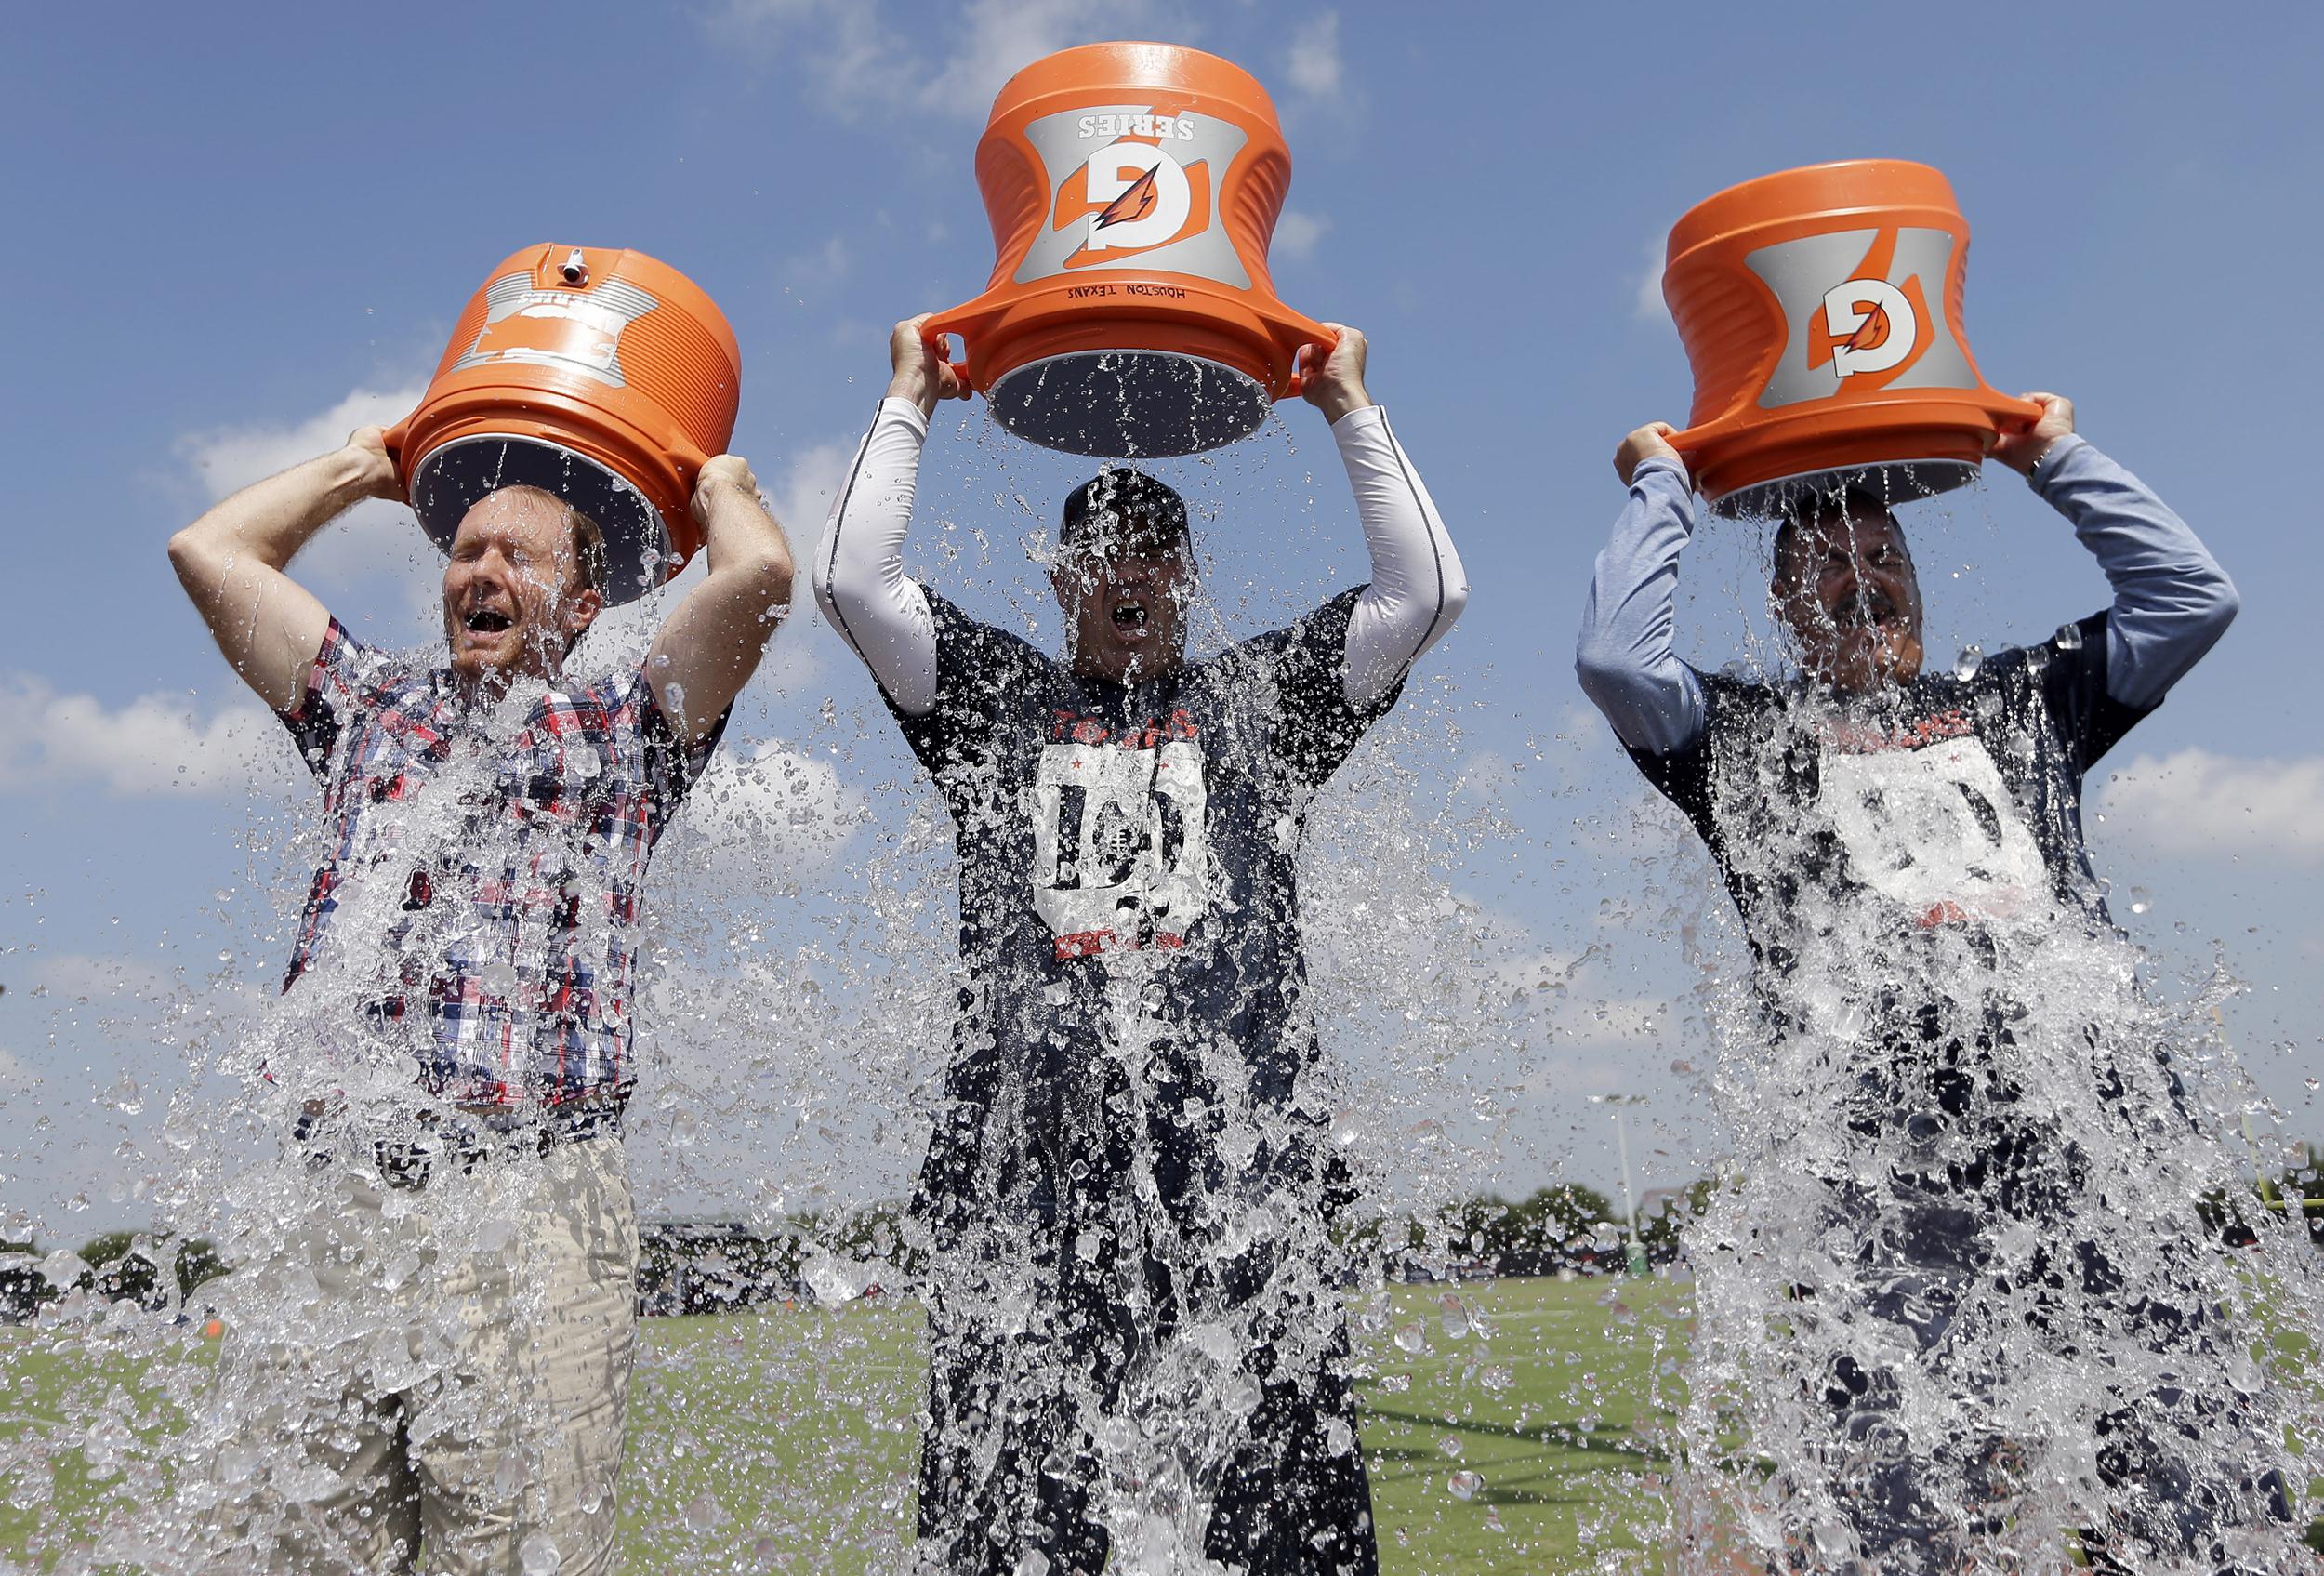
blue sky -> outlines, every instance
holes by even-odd
[[[1417,891],[1441,889],[1487,930],[1494,967],[1571,975],[1566,1002],[1504,1064],[1478,1046],[1367,1065],[1424,1113],[1499,1084],[1489,1141],[1448,1138],[1445,1175],[1509,1186],[1614,1174],[1596,1093],[1649,1095],[1648,1176],[1682,1179],[1716,1146],[1670,1066],[1697,1053],[1700,1030],[1654,1007],[1696,981],[1670,913],[1706,900],[1701,865],[1649,803],[1572,683],[1570,644],[1591,560],[1621,498],[1606,457],[1630,426],[1685,415],[1687,370],[1654,288],[1662,235],[1686,205],[1736,180],[1831,156],[1908,155],[1947,171],[1974,228],[1966,326],[1992,381],[2072,393],[2087,432],[2174,502],[2238,579],[2246,610],[2228,640],[2112,759],[2093,834],[2103,870],[2148,896],[2131,924],[2169,982],[2222,959],[2250,989],[2228,1012],[2237,1044],[2297,1134],[2324,1135],[2305,1083],[2319,1060],[2324,765],[2310,650],[2319,556],[2305,450],[2319,411],[2304,268],[2324,250],[2318,13],[2291,6],[2195,27],[2180,7],[1538,7],[714,0],[703,6],[43,8],[15,17],[0,68],[0,134],[17,225],[0,271],[13,309],[0,441],[12,483],[9,616],[0,626],[0,820],[13,874],[0,931],[0,1200],[54,1233],[151,1212],[131,1178],[158,1172],[160,1097],[184,1079],[182,1024],[264,998],[296,887],[297,767],[241,695],[176,589],[161,545],[217,494],[408,404],[465,298],[507,252],[542,240],[640,247],[684,269],[722,303],[745,348],[738,450],[755,460],[803,553],[819,534],[830,480],[882,385],[887,324],[975,294],[992,259],[969,163],[995,86],[1047,48],[1114,35],[1199,44],[1249,66],[1276,94],[1296,163],[1276,279],[1291,304],[1371,334],[1374,386],[1433,487],[1479,588],[1374,775],[1410,803],[1353,833],[1420,827]],[[770,946],[795,949],[926,807],[860,673],[804,606],[733,735],[767,793],[802,792],[815,814],[773,818],[812,847],[755,857]],[[1353,516],[1317,417],[1289,405],[1279,427],[1182,475],[1199,508],[1224,627],[1246,632],[1360,574]],[[2104,603],[2104,587],[2061,522],[2007,475],[1908,520],[1929,585],[1934,651],[2033,638]],[[1018,543],[1086,469],[994,435],[975,411],[948,414],[930,459],[931,568],[989,613],[1038,606]],[[378,640],[414,643],[433,563],[407,518],[380,508],[334,529],[306,569],[339,613]],[[1723,661],[1754,599],[1746,543],[1705,540],[1683,607],[1697,661]],[[806,1132],[810,1052],[700,1077],[674,1059],[670,1089],[728,1091],[721,1110]],[[906,1162],[891,1136],[866,1164],[802,1150],[776,1161],[844,1188],[891,1188]],[[672,1208],[706,1175],[668,1159]],[[866,1099],[918,1073],[873,1067]]]

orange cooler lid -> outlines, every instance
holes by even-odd
[[[1027,441],[1075,453],[1118,457],[1182,455],[1216,448],[1258,430],[1274,400],[1294,389],[1298,349],[1330,336],[1275,299],[1265,254],[1289,179],[1289,160],[1271,98],[1248,71],[1203,51],[1154,42],[1104,42],[1062,50],[1028,64],[1000,88],[978,150],[977,170],[992,225],[997,262],[983,296],[931,322],[931,336],[960,335],[968,348],[964,368],[1001,425]]]

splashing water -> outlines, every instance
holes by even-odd
[[[2314,1258],[2297,1224],[2233,1203],[2251,1191],[2223,1134],[2256,1099],[2216,1025],[2224,972],[2174,1000],[2112,923],[2063,828],[2025,819],[2054,738],[2037,697],[2068,672],[2083,631],[2070,625],[2045,646],[1988,656],[1972,644],[1945,677],[1852,700],[1764,669],[1733,678],[1697,817],[1739,909],[1711,920],[1746,942],[1757,966],[1716,991],[1714,1096],[1733,1147],[1723,1184],[1688,1240],[1699,1323],[1670,1538],[1681,1547],[1786,1570],[1903,1572],[2055,1568],[2069,1534],[2127,1571],[2311,1569],[2291,1505],[2300,1457],[2316,1449],[2296,1352],[2317,1326]],[[2222,1199],[2251,1244],[2231,1255],[2207,1209]]]
[[[640,1084],[624,1123],[640,1210],[714,1212],[790,1247],[800,1289],[852,1307],[876,1288],[926,1301],[957,1330],[1025,1350],[993,1405],[1038,1405],[1077,1421],[1082,1454],[1028,1465],[1084,1484],[1122,1569],[1206,1569],[1205,1529],[1237,1491],[1223,1464],[1314,1401],[1312,1375],[1355,1373],[1340,1303],[1396,1267],[1460,1258],[1448,1212],[1494,1175],[1471,1136],[1502,1132],[1507,1102],[1483,1108],[1483,1061],[1540,1047],[1539,1003],[1504,997],[1528,944],[1455,891],[1514,835],[1492,806],[1452,802],[1435,761],[1454,758],[1463,702],[1419,680],[1414,693],[1312,804],[1302,861],[1311,1012],[1327,1053],[1303,1073],[1294,1115],[1256,1089],[1230,1043],[1191,1041],[1157,1014],[1155,959],[1125,954],[1102,975],[1106,1058],[1094,1067],[1088,1142],[1129,1137],[1063,1249],[1099,1318],[1098,1361],[1062,1360],[1024,1339],[1055,1312],[1053,1236],[988,1229],[947,1243],[896,1210],[938,1115],[958,988],[953,833],[875,708],[828,705],[783,746],[730,740],[656,853],[635,935]],[[141,1382],[71,1397],[20,1437],[9,1491],[33,1505],[20,1551],[183,1570],[305,1536],[357,1486],[376,1416],[479,1493],[518,1506],[664,1503],[663,1549],[733,1546],[746,1569],[779,1567],[844,1527],[875,1564],[908,1562],[911,1480],[858,1435],[777,1436],[776,1420],[663,1422],[617,1482],[556,1442],[563,1391],[618,1380],[543,1371],[482,1397],[463,1377],[479,1361],[514,1369],[596,1320],[532,1223],[574,1188],[575,1148],[474,1158],[498,1141],[414,1090],[427,1035],[366,1009],[405,984],[393,960],[454,954],[480,938],[459,904],[414,902],[413,867],[521,868],[538,851],[472,814],[499,768],[485,748],[462,754],[404,806],[392,840],[357,853],[328,941],[292,992],[196,1025],[180,1088],[151,1076],[112,1091],[116,1107],[168,1106],[152,1198],[180,1234],[215,1236],[233,1273],[154,1314],[79,1293],[45,1315],[43,1350],[100,1371],[134,1363]],[[878,1328],[841,1315],[799,1357],[825,1402],[882,1433],[909,1433],[924,1401]],[[940,508],[917,533],[945,577],[1016,602],[1028,632],[1043,627],[1042,589],[1004,562],[1012,534],[955,525]],[[1301,610],[1313,594],[1215,570],[1194,615],[1197,651]],[[261,826],[250,837],[258,896],[293,910],[325,835],[296,811],[297,834]],[[733,1357],[711,1344],[624,1352],[638,1406],[726,1372]],[[634,668],[668,594],[594,633],[575,657],[588,673]],[[1185,461],[1190,499],[1206,522],[1247,512],[1253,476],[1209,458]],[[528,1572],[567,1569],[579,1543],[521,1515],[506,1561]],[[1244,1183],[1188,1195],[1157,1131],[1195,1123],[1204,1162]],[[973,458],[978,486],[1008,500],[1054,490],[1010,473],[1023,451],[994,442]],[[103,1530],[89,1541],[90,1504],[53,1504],[55,1475],[76,1455],[102,1482]],[[476,972],[495,995],[522,991],[540,963],[525,934]],[[755,1477],[803,1524],[749,1522],[728,1490]],[[480,738],[512,732],[538,693],[520,687],[475,724]],[[1307,1446],[1327,1458],[1353,1459],[1358,1438],[1336,1415]],[[261,977],[280,967],[279,943],[253,940],[224,958]],[[499,1332],[482,1357],[461,1309],[483,1305]],[[636,1221],[609,1206],[596,1251],[614,1252]],[[1466,1340],[1472,1318],[1455,1303],[1431,1322]],[[189,1332],[217,1315],[225,1338],[205,1349]],[[1303,487],[1275,482],[1276,501],[1304,513]]]

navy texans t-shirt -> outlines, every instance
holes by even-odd
[[[1878,697],[1807,706],[1797,689],[1702,674],[1707,725],[1696,744],[1666,755],[1631,750],[1640,771],[1690,818],[1719,865],[1762,965],[1787,966],[1796,928],[1810,912],[1860,921],[1882,915],[1900,927],[1954,922],[2041,922],[2065,909],[2106,924],[2106,910],[2085,849],[2080,807],[2084,775],[2146,713],[2108,696],[2106,614],[2065,626],[2050,642],[1994,654],[1967,677],[1927,673]]]
[[[1072,1195],[1110,1193],[1142,1121],[1166,1204],[1220,1185],[1228,1167],[1263,1172],[1301,1159],[1277,1130],[1248,1154],[1227,1133],[1238,1112],[1293,1110],[1316,1044],[1301,953],[1295,865],[1309,803],[1401,688],[1359,709],[1344,700],[1345,638],[1358,587],[1283,629],[1255,637],[1169,676],[1128,686],[1083,678],[1015,636],[977,622],[931,592],[939,682],[931,711],[896,720],[947,804],[957,827],[964,986],[944,1106],[923,1172],[920,1207],[945,1237],[983,1211],[1055,1214]]]

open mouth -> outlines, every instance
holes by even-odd
[[[1876,630],[1899,623],[1901,610],[1895,601],[1885,592],[1876,588],[1868,588],[1829,608],[1828,616],[1837,630]]]
[[[1117,631],[1126,634],[1142,634],[1148,626],[1149,613],[1146,605],[1141,599],[1124,599],[1116,603],[1111,609],[1112,621]]]
[[[495,633],[505,631],[513,626],[513,621],[508,615],[495,610],[479,608],[473,609],[463,616],[462,622],[466,629],[475,633]]]

